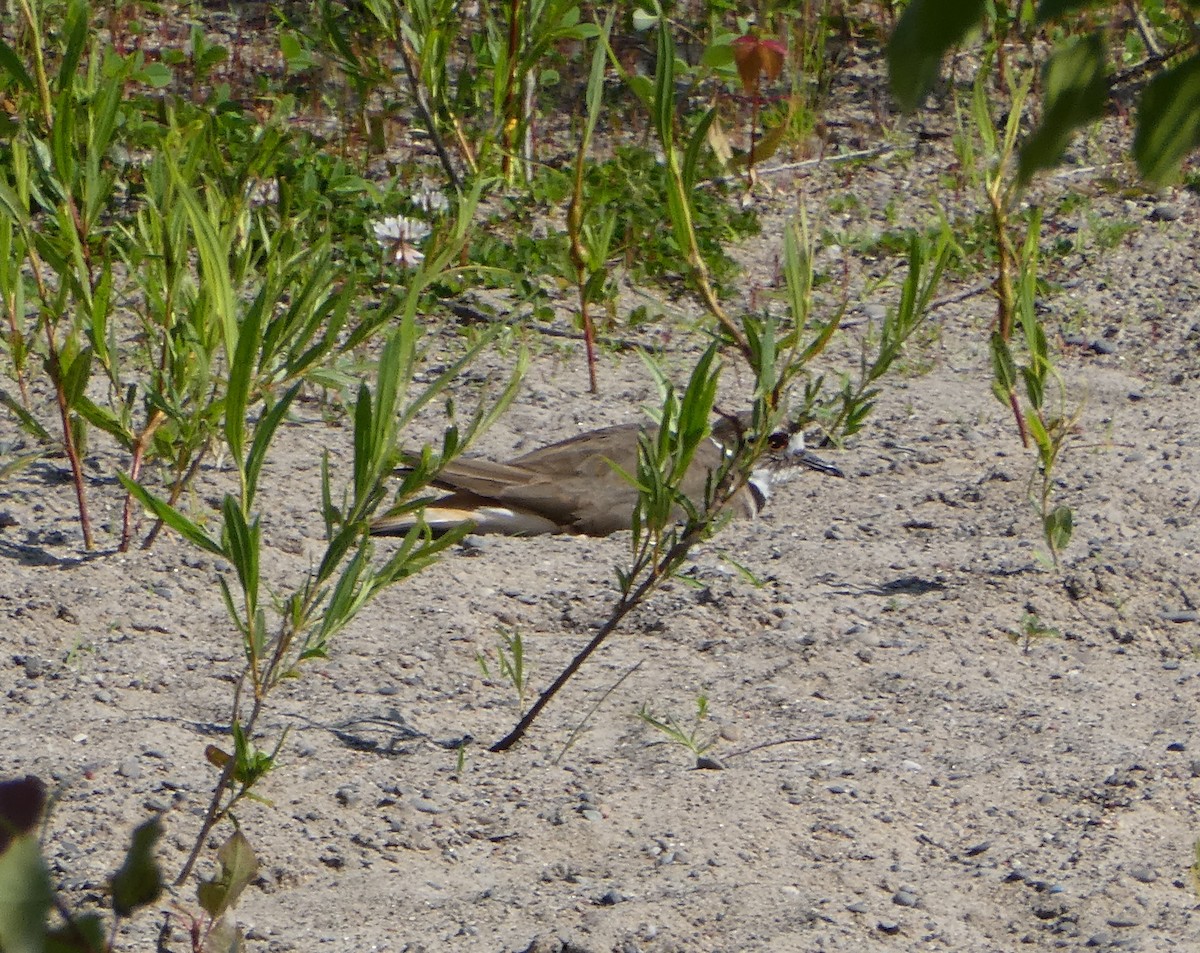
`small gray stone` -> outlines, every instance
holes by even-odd
[[[362,802],[362,795],[358,788],[354,786],[349,785],[339,788],[335,793],[335,797],[340,804],[347,807],[353,807]]]
[[[46,660],[36,656],[28,655],[20,658],[19,661],[23,665],[27,678],[34,679],[42,675],[46,671],[47,665]]]
[[[1139,926],[1141,922],[1140,918],[1130,911],[1126,911],[1122,913],[1108,918],[1105,921],[1108,926],[1115,928],[1130,928]]]
[[[1152,868],[1146,865],[1135,865],[1129,868],[1129,875],[1134,879],[1142,883],[1151,883],[1158,879],[1158,873]]]
[[[122,776],[128,779],[135,780],[142,776],[142,769],[139,760],[135,757],[126,759],[119,767],[117,773]]]
[[[897,905],[905,907],[916,907],[919,903],[918,897],[907,889],[901,888],[892,896],[892,902]]]
[[[868,905],[864,902],[860,901],[856,901],[847,905],[845,909],[849,912],[857,914],[866,914],[869,909]]]
[[[900,924],[894,921],[880,921],[877,925],[877,929],[886,935],[892,936],[900,933]]]

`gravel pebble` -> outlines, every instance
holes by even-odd
[[[892,898],[892,902],[898,906],[909,907],[916,907],[919,903],[918,897],[913,893],[906,889],[902,888],[895,893]]]

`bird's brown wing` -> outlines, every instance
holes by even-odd
[[[535,450],[514,460],[513,465],[538,473],[543,479],[522,489],[505,491],[504,499],[551,516],[573,531],[590,535],[605,535],[630,527],[638,496],[637,488],[631,481],[638,472],[638,435],[645,429],[653,439],[655,430],[634,424],[610,427]],[[707,441],[698,447],[692,465],[681,486],[682,492],[699,507],[703,505],[709,473],[720,465],[723,453],[715,443]]]
[[[474,510],[479,531],[530,533],[558,531],[600,536],[630,528],[638,490],[628,478],[637,475],[639,425],[626,423],[581,435],[529,452],[507,463],[496,463],[482,458],[462,457],[450,462],[439,474],[434,485],[449,492],[425,509],[426,517],[450,524]],[[703,504],[709,472],[721,464],[721,451],[714,442],[703,443],[681,489],[698,507]],[[400,530],[411,524],[411,517],[396,524]],[[531,521],[518,518],[521,513],[532,515]],[[505,509],[513,511],[513,516],[499,511]]]

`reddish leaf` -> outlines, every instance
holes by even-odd
[[[770,81],[776,80],[781,73],[786,53],[786,47],[782,42],[775,40],[762,40],[760,46],[760,55],[762,62],[762,70]]]
[[[776,40],[764,40],[751,34],[747,34],[735,39],[732,44],[734,58],[744,90],[748,93],[758,92],[760,81],[760,75],[765,74],[769,80],[777,79],[782,70],[786,49],[784,44]]]
[[[4,851],[12,840],[34,830],[45,806],[46,798],[46,787],[36,776],[28,775],[24,778],[0,783],[0,854]]]
[[[231,759],[231,755],[214,745],[211,744],[206,746],[204,754],[207,761],[214,766],[222,770]]]
[[[757,90],[759,85],[759,75],[761,71],[760,42],[758,38],[752,35],[744,35],[734,40],[732,44],[734,57],[744,91],[749,93]]]

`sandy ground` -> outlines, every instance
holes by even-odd
[[[868,428],[835,456],[848,479],[809,477],[782,490],[759,522],[734,524],[698,552],[684,582],[666,585],[579,675],[515,751],[486,753],[519,717],[518,699],[494,668],[501,628],[523,634],[534,691],[544,687],[605,617],[628,539],[490,539],[380,596],[336,642],[331,656],[280,692],[262,725],[265,744],[290,727],[280,766],[239,819],[262,859],[262,873],[236,909],[252,950],[571,951],[1200,950],[1200,906],[1189,869],[1200,828],[1200,571],[1196,559],[1200,489],[1200,281],[1195,268],[1200,199],[1185,190],[1130,202],[1076,181],[1092,200],[1074,219],[1047,217],[1048,232],[1078,235],[1094,212],[1134,223],[1114,250],[1088,243],[1056,265],[1059,288],[1047,300],[1071,408],[1080,408],[1079,434],[1061,465],[1057,492],[1078,523],[1060,574],[1035,559],[1042,542],[1025,492],[1034,461],[988,388],[988,296],[971,295],[935,311],[936,330],[886,389]],[[202,756],[227,716],[241,651],[215,581],[227,569],[168,536],[150,553],[114,554],[119,498],[108,474],[124,462],[100,446],[91,462],[103,548],[83,556],[61,460],[45,460],[0,484],[0,609],[6,649],[0,662],[0,775],[36,774],[62,787],[45,839],[54,875],[72,904],[98,903],[133,825],[164,811],[163,867],[173,875],[195,835],[215,772]],[[654,390],[635,356],[606,354],[601,398],[588,398],[580,354],[533,339],[534,365],[517,404],[477,448],[497,457],[604,424],[634,419]],[[283,592],[300,583],[320,542],[318,453],[347,453],[347,429],[301,404],[263,475],[267,577]],[[912,166],[887,160],[771,181],[762,237],[739,252],[751,263],[779,254],[783,224],[800,203],[829,227],[878,229],[895,194],[917,194]],[[688,724],[704,695],[712,771],[636,716],[643,705]],[[166,899],[118,937],[119,948],[150,949],[170,905]],[[867,322],[859,314],[833,345],[829,366],[851,366]],[[829,195],[846,188],[863,197],[864,209],[836,222],[822,215]],[[822,268],[872,267],[825,237]],[[194,505],[203,514],[225,478],[206,472]],[[696,352],[683,334],[668,360],[681,369]],[[745,400],[746,379],[729,372],[725,400]],[[979,274],[949,278],[943,295],[978,284]],[[935,176],[949,154],[922,157],[923,176]],[[167,948],[187,947],[178,916]],[[761,580],[756,588],[734,571],[733,559]],[[1033,618],[1048,634],[1018,638]],[[6,418],[0,441],[20,441]],[[456,746],[470,738],[461,774]],[[413,439],[437,432],[431,417]],[[190,887],[177,902],[195,910]]]

